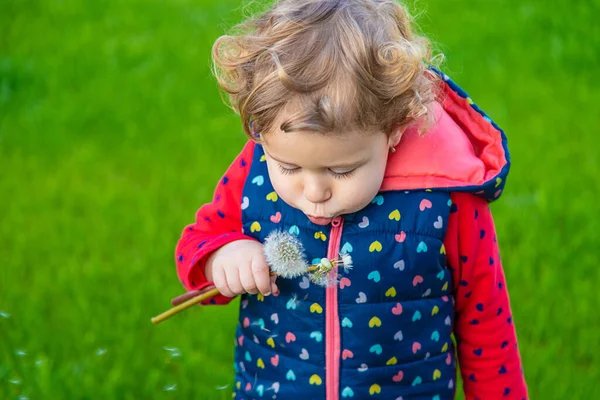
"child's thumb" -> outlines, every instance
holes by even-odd
[[[271,293],[274,294],[278,294],[279,292],[279,290],[275,282],[276,282],[277,276],[271,276]]]

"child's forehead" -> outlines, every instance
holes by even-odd
[[[280,130],[264,136],[262,142],[266,153],[272,158],[280,162],[308,167],[335,166],[345,166],[368,161],[374,154],[375,150],[386,143],[386,136],[382,133],[370,133],[355,131],[333,134],[325,134],[314,132],[284,132]]]

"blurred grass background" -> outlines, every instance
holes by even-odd
[[[212,41],[241,18],[244,6],[238,1],[177,0],[168,2],[132,0],[63,1],[3,0],[0,4],[0,318],[0,399],[230,399],[233,334],[237,304],[222,308],[196,308],[155,327],[148,319],[168,307],[170,298],[182,292],[174,269],[173,248],[184,225],[192,221],[196,208],[210,199],[215,183],[245,141],[236,116],[222,104],[209,68]],[[597,292],[600,281],[599,131],[600,125],[598,73],[600,69],[600,1],[424,0],[409,2],[421,26],[447,58],[444,68],[507,133],[514,163],[504,199],[493,205],[531,399],[593,399],[600,394],[600,303]]]

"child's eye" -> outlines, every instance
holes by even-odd
[[[284,166],[282,164],[278,164],[279,169],[282,174],[287,175],[292,174],[296,172],[300,169],[299,167],[295,167],[289,166],[288,165]]]
[[[329,169],[329,171],[335,179],[342,179],[350,177],[356,170],[356,168],[349,170],[343,170],[345,171],[339,170]]]

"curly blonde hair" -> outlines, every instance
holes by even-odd
[[[279,0],[265,12],[234,27],[231,35],[224,35],[217,39],[213,47],[214,73],[222,90],[228,94],[230,106],[240,115],[245,133],[255,141],[259,133],[266,134],[278,128],[285,132],[304,131],[341,133],[348,129],[375,130],[389,133],[396,124],[403,128],[417,121],[427,121],[432,113],[427,110],[436,98],[437,76],[426,66],[432,62],[429,40],[413,33],[411,17],[404,6],[392,0]],[[286,111],[286,121],[280,118],[282,111]]]

